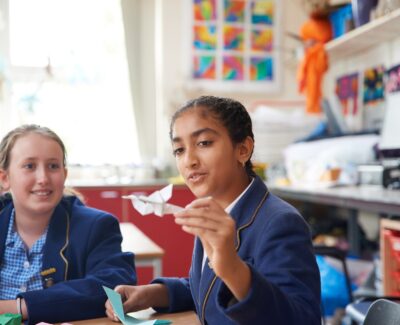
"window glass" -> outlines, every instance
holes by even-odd
[[[58,133],[66,143],[68,151],[68,159],[70,163],[92,164],[123,164],[140,162],[131,96],[122,17],[120,2],[113,0],[10,0],[9,4],[9,38],[10,84],[11,96],[9,102],[10,116],[10,128],[23,123],[35,123],[48,126]]]

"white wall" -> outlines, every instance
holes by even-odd
[[[154,73],[154,85],[144,80],[144,84],[149,88],[142,95],[149,98],[143,98],[143,105],[138,108],[150,116],[141,115],[137,122],[147,129],[145,143],[148,151],[163,159],[172,160],[171,150],[168,136],[169,128],[169,121],[171,114],[186,101],[204,94],[200,91],[188,90],[185,86],[186,81],[185,76],[185,47],[188,41],[187,32],[188,27],[187,22],[188,9],[187,0],[133,0],[142,3],[146,2],[148,7],[154,6],[154,12],[157,17],[155,23],[155,35],[145,31],[147,39],[140,42],[142,48],[138,49],[142,54],[142,58],[146,64],[146,69],[149,68],[149,73]],[[293,50],[298,44],[283,34],[287,31],[298,32],[300,25],[306,20],[306,14],[302,9],[299,1],[285,0],[281,3],[282,8],[281,25],[281,52],[283,77],[281,90],[275,94],[259,93],[211,93],[215,95],[233,97],[248,105],[252,102],[259,99],[300,99],[297,89],[296,74],[297,63],[293,55],[289,50]],[[152,58],[150,51],[145,57],[143,47],[152,48],[157,52]],[[149,24],[155,17],[139,17],[143,24]],[[154,65],[154,72],[147,64],[151,64],[150,57]],[[155,106],[147,104],[154,103],[155,99]],[[152,43],[152,36],[156,43]],[[142,74],[143,78],[149,78]]]

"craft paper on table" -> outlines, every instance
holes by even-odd
[[[21,315],[17,314],[7,313],[0,315],[0,324],[9,325],[20,325],[22,320]]]
[[[171,324],[171,321],[167,320],[141,320],[131,316],[124,314],[123,310],[123,306],[122,302],[121,295],[115,291],[107,287],[103,286],[103,290],[104,289],[118,319],[125,325],[134,325],[138,324],[143,325],[162,325]]]
[[[165,203],[172,197],[172,189],[174,185],[170,184],[158,191],[153,192],[151,195],[147,196],[139,195],[139,196],[131,194],[127,196],[122,196],[122,198],[129,199],[132,201],[133,206],[139,213],[143,215],[147,215],[153,213],[161,217],[167,214],[172,214],[183,210],[183,208],[173,204]]]

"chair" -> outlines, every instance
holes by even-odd
[[[383,299],[379,299],[372,303],[370,307],[367,312],[363,325],[400,325],[400,304],[389,300]]]
[[[344,275],[345,276],[346,284],[347,291],[350,302],[354,301],[353,300],[353,296],[351,282],[350,277],[347,266],[346,260],[347,252],[338,248],[329,246],[321,245],[314,245],[314,252],[316,255],[327,256],[332,257],[337,259],[341,262]]]
[[[347,266],[346,260],[347,252],[341,249],[334,247],[322,245],[314,245],[314,252],[316,255],[327,256],[334,258],[340,261],[342,265],[342,269],[344,274],[346,287],[349,300],[351,304],[353,301],[353,296],[351,282],[350,277]],[[321,303],[322,320],[322,324],[326,323],[324,315],[324,307]]]
[[[376,297],[366,297],[358,300],[353,303],[349,304],[346,308],[346,314],[350,317],[352,324],[367,325],[385,325],[400,324],[400,297],[386,297],[382,298]]]

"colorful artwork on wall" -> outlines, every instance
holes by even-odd
[[[215,20],[216,18],[216,1],[218,0],[193,0],[193,5],[194,19],[197,21],[206,21]]]
[[[208,88],[213,90],[234,91],[238,90],[270,92],[279,90],[280,72],[280,64],[277,52],[279,39],[278,30],[278,15],[281,5],[279,0],[192,0],[192,18],[191,22],[192,26],[190,56],[190,85],[198,86],[204,89]]]
[[[336,81],[336,88],[335,92],[341,104],[342,112],[345,119],[346,123],[350,130],[354,131],[358,131],[362,128],[362,124],[361,114],[359,114],[358,100],[359,86],[358,88],[359,83],[358,79],[360,75],[357,73],[353,73],[339,77]]]
[[[216,31],[216,27],[214,26],[194,26],[194,33],[195,35],[193,44],[195,49],[211,50],[216,49],[217,38]]]
[[[239,28],[231,26],[224,26],[224,33],[223,37],[224,41],[224,49],[227,50],[232,50],[243,51],[244,49],[244,29],[240,27]]]
[[[224,17],[226,22],[238,22],[242,23],[244,22],[245,14],[245,2],[243,1],[231,0],[225,0],[224,3]]]
[[[224,56],[223,61],[223,79],[226,80],[243,80],[243,75],[244,69],[243,62],[243,58],[239,56]]]
[[[251,33],[251,48],[253,51],[270,52],[273,50],[273,31],[270,29],[263,29],[261,30],[252,30]]]
[[[213,56],[196,56],[195,55],[193,65],[194,63],[194,78],[205,79],[215,79],[216,75],[215,70],[215,57]]]
[[[274,20],[274,1],[262,0],[260,1],[253,1],[251,4],[251,20],[253,24],[265,24],[272,25]]]
[[[250,76],[251,80],[273,80],[273,61],[269,58],[264,58],[252,57],[251,60],[250,72]]]
[[[385,95],[384,97],[385,91],[384,83],[385,67],[382,65],[374,67],[365,70],[363,76],[363,129],[368,130],[378,130],[381,128],[384,116],[385,106]]]

